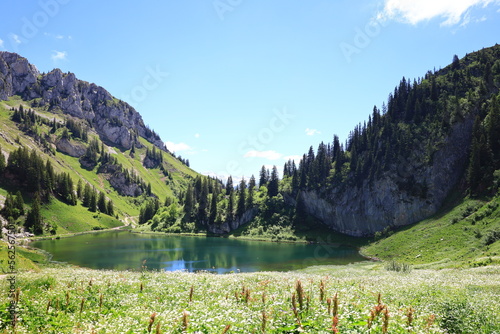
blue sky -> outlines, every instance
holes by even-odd
[[[230,174],[235,178],[257,175],[262,165],[278,165],[280,170],[286,159],[301,156],[312,144],[315,149],[321,141],[330,142],[336,133],[343,142],[357,123],[365,121],[375,105],[381,105],[403,76],[410,78],[423,77],[428,70],[447,66],[455,53],[459,56],[496,44],[500,38],[500,1],[484,0],[366,0],[354,1],[342,0],[274,1],[254,0],[189,0],[107,1],[47,0],[33,1],[1,0],[0,50],[16,52],[27,58],[44,73],[56,67],[75,73],[78,78],[103,86],[113,95],[130,103],[142,114],[145,122],[160,135],[170,149],[190,160],[191,167],[202,173],[224,177]]]

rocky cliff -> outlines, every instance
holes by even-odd
[[[146,127],[140,114],[128,104],[115,98],[103,88],[92,83],[78,80],[73,73],[62,73],[58,68],[46,74],[41,74],[34,65],[30,64],[27,59],[14,53],[0,52],[0,99],[6,99],[14,95],[20,95],[24,100],[31,101],[37,106],[44,107],[54,111],[59,110],[69,115],[88,121],[104,141],[115,146],[130,149],[135,140],[137,134],[162,149],[166,148],[159,137]]]
[[[430,164],[424,162],[423,156],[424,146],[416,147],[411,159],[403,159],[394,165],[379,178],[370,182],[366,179],[360,187],[351,186],[346,189],[335,189],[325,195],[317,191],[303,191],[300,195],[307,212],[320,220],[336,231],[353,236],[369,236],[388,227],[399,227],[414,223],[426,218],[436,213],[450,192],[460,180],[467,165],[473,125],[473,115],[469,115],[464,121],[454,124],[448,137],[441,142],[440,147],[434,154]]]
[[[258,208],[253,208],[248,210],[240,217],[230,222],[225,222],[221,224],[207,224],[207,230],[211,233],[220,235],[229,233],[248,223],[256,216],[258,212]]]

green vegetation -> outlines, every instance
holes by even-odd
[[[22,272],[27,271],[33,272],[34,271],[38,271],[41,269],[34,262],[43,263],[47,263],[48,261],[46,256],[37,251],[29,250],[25,248],[21,247],[16,247],[16,257],[15,261],[17,270]],[[9,258],[8,247],[6,243],[0,241],[0,275],[10,272],[9,267]]]
[[[19,232],[23,229],[40,234],[61,234],[108,228],[136,222],[140,205],[150,197],[163,196],[175,197],[184,189],[189,179],[197,174],[175,158],[170,153],[161,151],[142,138],[137,138],[137,144],[128,152],[122,152],[103,143],[92,129],[92,125],[85,121],[60,114],[49,112],[45,108],[37,107],[36,101],[22,101],[19,97],[15,96],[0,104],[0,175],[0,194],[6,197],[6,205],[2,210],[2,216],[16,224]],[[62,139],[66,140],[74,147],[84,147],[87,152],[79,159],[55,150],[55,143]],[[123,179],[124,186],[135,187],[137,193],[125,194],[121,184],[111,182]],[[155,166],[143,166],[145,156],[155,162]],[[22,199],[27,205],[22,204],[23,211],[15,199]],[[38,204],[33,212],[33,204]],[[150,136],[156,135],[151,131]]]
[[[461,157],[453,168],[459,173],[451,182],[460,198],[483,198],[487,201],[495,195],[500,184],[500,97],[498,93],[500,86],[500,45],[468,55],[461,60],[456,57],[451,65],[439,71],[429,72],[424,77],[410,81],[404,77],[381,109],[375,106],[366,123],[360,124],[351,132],[344,146],[334,134],[332,143],[320,143],[316,151],[311,147],[296,166],[295,161],[288,161],[283,168],[283,179],[279,180],[276,165],[271,171],[262,166],[257,183],[253,175],[248,183],[245,179],[235,186],[230,176],[226,184],[198,175],[178,198],[163,206],[161,202],[150,202],[143,206],[140,222],[146,225],[140,229],[174,233],[178,232],[227,234],[241,237],[279,241],[314,240],[310,235],[319,229],[319,222],[309,215],[303,197],[306,192],[315,192],[319,197],[331,203],[342,197],[342,194],[361,188],[365,190],[378,186],[376,182],[388,178],[398,186],[394,193],[403,193],[420,200],[436,201],[429,193],[429,186],[436,186],[425,175],[425,170],[433,168],[436,153],[445,145],[454,131],[464,132],[458,151]],[[492,245],[497,239],[496,225],[488,223],[461,231],[464,237],[454,238],[457,244],[448,246],[449,251],[460,248],[464,254],[472,254],[459,243],[464,243],[475,249],[474,254],[482,254],[483,249],[476,245],[483,234]],[[427,255],[410,253],[422,262],[430,262],[435,253],[427,250]],[[388,225],[385,230],[376,232],[376,240],[384,238],[394,233]],[[436,230],[430,238],[439,238]],[[369,254],[385,254],[378,250]],[[471,131],[471,138],[467,139],[467,131]],[[455,229],[468,227],[458,224]],[[148,156],[154,156],[154,152],[149,151]]]
[[[389,271],[376,264],[364,263],[356,265],[338,267],[332,266],[312,267],[302,272],[212,275],[207,273],[194,274],[179,272],[162,273],[150,272],[118,272],[56,267],[44,269],[37,273],[22,273],[17,276],[19,316],[16,325],[16,333],[72,333],[76,332],[97,333],[335,333],[492,333],[500,331],[499,313],[497,302],[499,294],[500,266],[459,270],[414,270],[409,273]],[[0,297],[0,327],[6,328],[11,319],[6,310],[10,300],[3,293]],[[0,285],[4,291],[8,282],[1,280]]]
[[[366,255],[386,260],[394,259],[401,262],[428,267],[439,267],[460,266],[471,267],[500,264],[500,206],[500,197],[496,196],[489,201],[485,201],[477,199],[465,199],[458,205],[444,210],[435,216],[396,232],[363,248],[362,253]]]
[[[155,132],[146,128],[145,139],[133,134],[133,146],[129,149],[109,146],[101,140],[89,122],[64,115],[56,105],[42,106],[38,100],[24,101],[16,96],[0,103],[0,195],[6,200],[1,215],[20,231],[24,229],[45,236],[119,227],[125,223],[140,223],[139,230],[174,233],[221,234],[225,232],[231,237],[278,241],[344,243],[361,247],[364,255],[381,259],[384,263],[363,262],[355,265],[310,267],[297,272],[214,275],[208,273],[150,272],[144,262],[142,272],[119,272],[88,270],[50,263],[42,253],[16,246],[17,272],[14,293],[0,295],[0,329],[7,333],[15,326],[15,333],[163,333],[326,333],[500,333],[500,315],[497,301],[500,297],[500,117],[500,45],[453,60],[450,66],[412,81],[403,78],[382,108],[374,107],[367,123],[356,126],[343,146],[336,135],[331,143],[320,143],[316,151],[311,147],[298,164],[291,160],[283,167],[283,179],[279,181],[277,168],[262,168],[258,176],[234,184],[231,176],[226,182],[202,176],[190,169],[188,161],[153,146],[147,139],[160,139]],[[399,176],[396,189],[426,200],[429,186],[399,167],[407,161],[418,161],[423,169],[432,166],[434,156],[456,126],[466,122],[472,127],[470,142],[465,144],[463,173],[447,203],[437,214],[419,223],[397,230],[388,227],[369,240],[343,236],[328,230],[307,213],[302,194],[313,190],[321,198],[333,201],[332,193],[371,185],[383,175]],[[62,139],[73,150],[84,149],[76,158],[55,149]],[[6,273],[9,261],[7,245],[0,243],[0,264]],[[0,280],[0,289],[9,292],[9,280]],[[17,317],[12,317],[8,305],[17,304]],[[111,116],[109,125],[121,126],[121,120]],[[106,101],[108,106],[124,103],[114,99]]]

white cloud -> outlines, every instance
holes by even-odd
[[[19,36],[15,34],[12,34],[11,36],[13,40],[16,44],[21,44],[21,41]]]
[[[306,135],[311,136],[313,136],[317,134],[321,134],[320,130],[307,128],[305,129]]]
[[[65,51],[53,51],[53,55],[52,53],[51,58],[53,61],[66,60],[67,54],[67,52]]]
[[[486,7],[492,3],[499,5],[500,1],[496,0],[421,0],[417,1],[413,0],[385,0],[385,4],[383,12],[381,16],[387,19],[393,19],[414,25],[420,22],[430,20],[437,17],[443,18],[442,26],[452,26],[460,23],[465,26],[470,20],[469,11],[472,7],[481,6]]]
[[[176,152],[177,153],[183,151],[191,151],[192,149],[189,145],[182,142],[178,143],[175,143],[168,141],[164,143],[166,144],[168,150],[172,152]]]
[[[246,158],[262,158],[270,160],[277,160],[282,158],[283,156],[282,154],[277,152],[273,150],[262,151],[252,150],[251,150],[244,154],[245,159]]]
[[[62,40],[66,39],[70,40],[73,38],[70,35],[66,36],[62,34],[56,34],[45,32],[44,31],[44,36],[54,39],[58,40]]]
[[[4,42],[1,38],[0,41],[0,48],[3,48]]]
[[[198,133],[197,133],[193,136],[198,139],[199,137],[200,139],[200,134]]]

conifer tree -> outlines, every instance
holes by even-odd
[[[79,179],[77,185],[77,196],[79,200],[83,199],[83,184],[81,179]]]
[[[268,169],[267,171],[264,165],[261,168],[259,175],[259,187],[264,186],[266,186],[268,181],[269,181],[268,174],[269,174]]]
[[[89,210],[92,212],[96,212],[97,210],[97,194],[95,189],[94,188],[91,192],[91,194],[89,206]]]
[[[271,171],[271,176],[268,187],[268,191],[269,197],[273,197],[278,195],[279,189],[279,180],[278,171],[276,166],[273,166],[272,173]]]
[[[106,214],[108,213],[107,209],[107,205],[105,196],[103,192],[99,192],[98,198],[98,202],[97,205],[100,212]]]
[[[232,176],[229,176],[227,180],[226,187],[226,195],[230,195],[234,190],[233,181]]]
[[[248,193],[246,199],[246,206],[247,210],[253,208],[254,204],[254,193],[256,185],[256,180],[253,174],[250,179],[248,189]]]
[[[198,197],[198,218],[200,221],[204,221],[207,219],[208,199],[208,187],[207,180],[208,179],[204,178],[201,181],[201,188]]]
[[[25,223],[25,227],[33,233],[38,235],[43,233],[43,222],[40,210],[40,197],[38,193],[36,193],[33,202],[31,209],[28,213],[26,219]]]
[[[226,211],[226,221],[228,222],[232,222],[234,219],[234,192],[231,192],[229,195],[228,199],[228,203]]]
[[[15,202],[15,207],[18,211],[20,215],[24,215],[25,213],[24,206],[24,202],[23,197],[20,191],[18,190],[16,193],[15,198],[16,204]]]
[[[5,156],[3,155],[1,147],[0,148],[0,173],[1,175],[4,171],[6,167],[6,163]]]
[[[210,223],[214,223],[216,221],[218,213],[217,202],[218,193],[217,188],[214,188],[214,190],[211,196],[211,203],[210,208],[209,221]]]
[[[111,199],[109,199],[108,203],[107,201],[107,206],[106,210],[108,215],[113,216],[114,214],[114,205]]]
[[[241,217],[244,214],[246,210],[246,197],[247,187],[246,182],[244,178],[242,178],[239,185],[238,198],[237,209],[236,213],[237,217]]]
[[[184,207],[185,219],[190,220],[193,212],[194,207],[193,188],[193,187],[190,182],[186,191],[184,199]]]
[[[90,205],[92,194],[92,189],[90,185],[91,184],[85,183],[83,194],[83,200],[82,200],[84,208],[85,207],[89,207]]]

